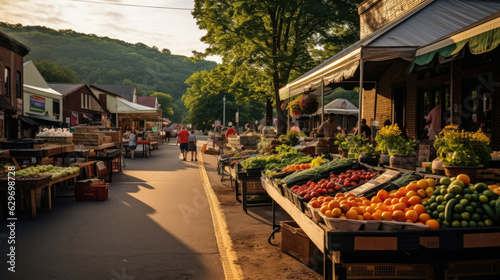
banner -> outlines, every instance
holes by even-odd
[[[35,112],[45,113],[45,98],[37,96],[32,95],[30,98],[30,111]]]

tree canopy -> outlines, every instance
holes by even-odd
[[[67,67],[58,65],[52,61],[46,60],[42,60],[34,62],[38,70],[45,80],[50,82],[69,83],[78,83],[78,77],[75,71],[73,71]]]
[[[150,47],[141,43],[133,44],[110,38],[84,34],[69,30],[56,30],[39,26],[23,26],[19,24],[14,25],[0,22],[0,31],[4,32],[32,49],[24,60],[33,60],[38,65],[50,67],[58,73],[56,77],[49,75],[48,70],[41,73],[48,82],[61,82],[99,84],[137,84],[138,95],[152,95],[157,91],[171,96],[172,104],[162,104],[163,109],[170,107],[173,112],[173,116],[169,116],[173,122],[181,122],[187,115],[187,111],[181,99],[188,87],[184,82],[194,73],[204,70],[211,70],[218,65],[214,62],[201,60],[196,62],[191,61],[188,57],[173,54],[166,48],[160,51],[157,47]],[[75,72],[77,76],[77,81],[73,81],[70,77],[65,77],[60,73],[59,69],[68,69],[68,73]],[[159,100],[168,100],[163,98]]]
[[[200,58],[206,55],[218,55],[223,57],[223,63],[231,66],[238,74],[234,76],[236,80],[230,86],[245,84],[260,99],[267,99],[267,123],[271,122],[270,115],[272,111],[270,105],[273,100],[277,112],[278,122],[278,130],[283,133],[286,128],[286,122],[279,98],[279,89],[288,83],[292,79],[309,70],[325,58],[316,49],[322,46],[326,53],[333,54],[341,50],[340,42],[349,45],[357,39],[358,29],[358,21],[356,7],[361,1],[349,0],[252,0],[228,0],[224,1],[208,0],[195,0],[195,7],[193,14],[199,27],[208,32],[201,40],[210,45],[203,54],[197,54]]]

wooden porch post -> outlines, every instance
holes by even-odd
[[[357,125],[358,129],[358,133],[359,135],[360,124],[362,117],[362,101],[363,89],[364,69],[364,65],[362,55],[362,48],[361,46],[360,69],[360,73],[359,92],[359,107],[358,123]]]

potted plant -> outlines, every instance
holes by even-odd
[[[395,143],[399,140],[401,136],[401,132],[397,124],[392,124],[394,125],[385,126],[380,129],[377,133],[375,140],[377,143],[376,149],[380,154],[380,159],[384,165],[389,165],[390,159],[389,151],[394,148]]]
[[[356,136],[350,136],[349,139],[349,152],[350,154],[354,154],[354,158],[357,159],[358,159],[364,148],[368,143],[368,140],[359,135],[354,135]]]
[[[491,155],[490,140],[480,129],[475,132],[460,131],[457,125],[448,125],[440,132],[434,143],[435,148],[438,156],[442,162],[447,176],[452,177],[461,174],[466,174],[473,180],[477,177],[477,169],[489,166]]]
[[[370,144],[364,146],[361,151],[361,155],[359,157],[358,161],[366,164],[375,166],[378,165],[379,161],[379,155],[375,148],[372,144]]]
[[[337,141],[336,139],[334,143],[336,145],[338,145],[339,154],[340,154],[344,157],[348,157],[349,143],[350,142],[346,141],[346,136],[341,133],[338,133],[336,137]]]
[[[418,142],[416,140],[412,139],[407,140],[400,135],[399,135],[394,142],[390,150],[390,166],[396,168],[414,170],[417,163],[416,152]]]

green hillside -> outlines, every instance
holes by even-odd
[[[91,34],[84,34],[69,30],[56,30],[39,26],[25,26],[0,23],[0,30],[16,39],[30,48],[30,53],[25,57],[25,61],[32,60],[36,62],[47,60],[76,72],[78,83],[101,84],[138,84],[138,95],[153,95],[156,91],[172,95],[174,116],[168,116],[174,121],[179,122],[187,115],[187,111],[181,99],[188,86],[184,83],[193,73],[204,70],[209,71],[217,66],[216,62],[206,61],[192,62],[188,57],[170,54],[169,49],[160,50],[155,47],[150,47],[141,43],[133,44],[106,37],[101,37]],[[59,82],[57,81],[46,80],[50,82]]]

